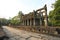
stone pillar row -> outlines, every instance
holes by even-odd
[[[22,25],[27,26],[32,26],[32,22],[35,27],[35,19],[32,20],[30,19],[26,20],[24,20],[22,24]]]
[[[29,20],[24,20],[22,24],[25,26],[36,26],[36,19],[27,19]],[[42,19],[40,17],[40,22],[39,20],[41,27],[42,25]],[[46,20],[45,23],[46,25]]]

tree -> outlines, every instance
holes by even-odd
[[[58,0],[54,3],[53,7],[54,5],[54,10],[50,11],[49,15],[50,23],[55,26],[60,26],[60,0]]]
[[[17,16],[16,16],[12,18],[10,22],[12,25],[19,25],[20,23],[20,21],[19,21]]]
[[[0,18],[0,25],[8,25],[8,19],[2,18]]]
[[[15,25],[20,25],[21,21],[21,18],[23,14],[22,11],[19,11],[18,15],[14,16],[10,21],[10,24]]]
[[[59,7],[60,7],[60,0],[58,0],[53,4],[55,5],[53,5],[55,9]]]
[[[17,16],[18,16],[20,22],[22,21],[21,18],[22,20],[22,15],[23,15],[22,11],[19,11]]]

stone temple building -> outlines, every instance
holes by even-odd
[[[33,12],[31,12],[28,14],[22,15],[21,18],[22,21],[20,22],[22,22],[21,25],[26,26],[47,26],[48,25],[48,21],[47,10],[47,6],[45,5],[44,7],[37,10],[33,10]]]

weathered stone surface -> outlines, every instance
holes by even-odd
[[[13,28],[5,26],[4,28],[3,26],[3,29],[6,33],[8,37],[9,35],[10,39],[8,40],[60,40],[60,38],[59,37],[55,37],[43,34],[41,34],[30,32],[26,31]]]
[[[37,37],[32,37],[27,40],[41,40],[43,39],[35,38]]]
[[[3,30],[2,29],[1,27],[0,29],[0,37],[6,36],[5,35],[5,34]]]

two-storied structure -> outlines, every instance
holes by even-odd
[[[42,8],[37,10],[33,10],[33,12],[31,12],[28,14],[22,15],[21,21],[22,19],[22,25],[27,26],[47,26],[48,25],[48,21],[47,10],[47,6],[46,5]]]

